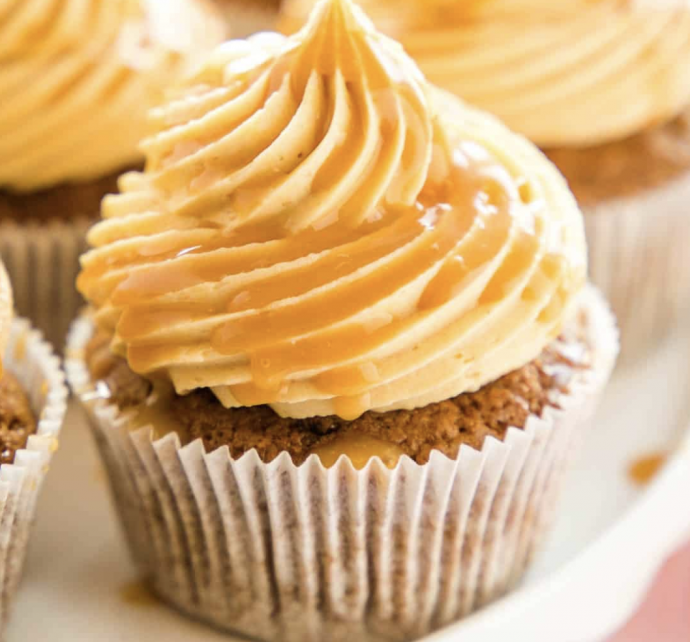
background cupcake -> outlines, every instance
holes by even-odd
[[[159,130],[143,143],[147,170],[122,177],[121,194],[104,200],[103,221],[92,229],[78,284],[95,311],[76,325],[70,342],[69,378],[89,413],[136,562],[158,595],[192,616],[261,640],[409,639],[453,621],[503,594],[520,578],[548,524],[565,462],[581,427],[611,370],[618,346],[613,321],[601,297],[586,287],[586,253],[581,215],[562,178],[540,152],[491,118],[430,86],[397,44],[381,35],[349,0],[320,2],[307,27],[292,39],[267,34],[221,46],[195,78],[152,116]]]
[[[101,199],[106,193],[116,191],[116,175],[125,168],[138,166],[142,160],[137,144],[146,131],[146,110],[162,98],[162,91],[191,68],[198,56],[222,40],[225,31],[220,17],[206,0],[120,0],[58,1],[12,0],[1,10],[0,29],[0,170],[0,253],[14,282],[16,306],[21,313],[31,317],[54,343],[62,345],[71,318],[80,303],[73,284],[78,267],[77,258],[83,248],[85,230],[98,213]]]
[[[37,498],[53,452],[57,449],[57,440],[66,408],[67,391],[59,364],[49,345],[23,320],[12,320],[12,294],[6,271],[0,260],[0,542],[0,635],[4,631],[21,575]]]
[[[690,257],[685,249],[690,239],[690,221],[686,206],[690,193],[690,130],[687,119],[690,106],[690,10],[679,3],[637,3],[572,1],[556,3],[545,0],[489,0],[481,2],[440,1],[420,3],[416,1],[361,0],[383,31],[399,39],[432,82],[452,91],[469,102],[500,116],[507,125],[542,147],[563,172],[584,209],[590,253],[591,276],[609,298],[621,324],[624,354],[634,356],[678,324],[690,303]],[[287,0],[281,24],[288,31],[303,23],[313,0]]]

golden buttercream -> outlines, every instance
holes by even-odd
[[[686,3],[642,4],[623,0],[360,0],[361,4],[383,31],[401,42],[431,82],[500,117],[512,129],[523,134],[541,146],[582,146],[618,140],[673,118],[690,105],[690,9]],[[288,31],[302,24],[314,0],[287,0],[282,25]]]
[[[13,306],[13,300],[11,287],[8,276],[2,261],[0,261],[0,377],[2,374],[2,368],[3,358],[9,337]]]
[[[471,391],[534,359],[560,330],[586,277],[586,253],[581,215],[561,176],[539,151],[489,116],[430,86],[398,45],[380,34],[350,0],[326,0],[318,5],[306,27],[290,39],[271,33],[225,44],[174,99],[151,113],[158,131],[142,144],[148,161],[144,173],[129,173],[121,179],[121,193],[104,200],[102,221],[92,229],[78,286],[96,309],[96,322],[113,336],[112,350],[126,356],[134,371],[170,379],[179,393],[209,386],[227,407],[269,404],[282,416],[302,417],[335,414],[351,419],[366,411],[418,407]]]
[[[2,0],[0,6],[0,187],[20,191],[35,190],[64,182],[87,181],[139,162],[138,142],[147,133],[146,114],[149,107],[162,99],[163,89],[188,69],[204,51],[208,51],[222,41],[225,31],[221,18],[205,0]]]

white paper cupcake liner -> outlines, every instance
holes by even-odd
[[[42,223],[19,224],[10,220],[0,223],[0,256],[6,267],[13,286],[15,307],[20,315],[30,319],[56,349],[61,353],[71,322],[84,302],[74,287],[79,268],[79,257],[86,249],[85,236],[90,224],[85,218],[72,221],[55,220]]]
[[[616,200],[585,211],[585,216],[591,279],[603,292],[617,316],[621,332],[622,360],[631,361],[640,357],[671,331],[686,320],[690,311],[690,187],[690,174],[664,187],[646,191],[633,198]]]
[[[0,633],[4,630],[21,575],[37,499],[52,457],[58,446],[58,436],[65,416],[68,393],[59,361],[52,348],[26,320],[14,319],[10,339],[3,360],[4,368],[15,375],[28,395],[33,409],[38,419],[37,433],[29,437],[26,448],[17,451],[13,464],[0,464],[0,603]]]
[[[550,522],[561,477],[574,441],[612,370],[618,346],[614,321],[601,297],[590,288],[584,301],[595,359],[593,367],[577,375],[569,393],[558,398],[558,409],[549,407],[542,418],[530,416],[524,429],[509,429],[503,441],[487,438],[480,452],[464,445],[455,461],[435,451],[427,464],[419,465],[404,456],[392,471],[375,458],[360,472],[344,457],[327,470],[314,455],[297,467],[285,452],[270,464],[263,463],[254,450],[233,461],[226,446],[206,454],[200,439],[182,447],[176,433],[154,441],[151,428],[130,431],[132,415],[94,397],[92,383],[81,355],[93,329],[89,320],[82,317],[73,327],[68,344],[67,377],[86,409],[105,463],[134,559],[157,594],[180,610],[216,626],[262,640],[285,641],[405,640],[415,638],[460,618],[506,592],[520,579]]]

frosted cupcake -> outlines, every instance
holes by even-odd
[[[24,320],[12,318],[12,292],[5,268],[0,260],[0,542],[0,637],[5,629],[21,575],[37,498],[53,453],[57,448],[57,440],[66,409],[67,391],[59,364],[50,347]]]
[[[431,86],[397,44],[381,35],[349,0],[320,2],[305,29],[291,38],[268,34],[225,44],[171,102],[151,114],[159,130],[144,142],[147,170],[122,177],[122,193],[104,200],[102,221],[93,228],[78,285],[95,310],[76,324],[70,340],[69,378],[86,408],[106,463],[135,560],[157,594],[186,613],[243,635],[269,640],[405,639],[437,629],[500,596],[520,579],[548,524],[566,459],[612,367],[618,345],[613,320],[601,298],[586,285],[586,253],[581,215],[561,176],[539,151],[492,119]]]
[[[0,254],[7,265],[15,290],[15,302],[20,313],[31,317],[56,345],[61,345],[80,301],[73,286],[86,228],[97,216],[103,195],[117,191],[116,176],[125,168],[139,166],[142,160],[137,144],[146,131],[146,110],[162,98],[163,90],[191,68],[198,56],[222,41],[225,28],[219,15],[206,0],[106,0],[68,1],[9,0],[0,11],[0,183]]]
[[[690,254],[685,250],[690,238],[690,220],[686,207],[690,194],[690,10],[679,3],[657,3],[574,0],[558,3],[547,0],[485,0],[481,2],[440,1],[430,2],[407,1],[360,0],[383,31],[399,39],[430,80],[503,119],[506,124],[542,147],[566,176],[585,213],[592,279],[608,296],[621,324],[624,354],[635,357],[679,323],[690,304]],[[290,31],[304,22],[313,0],[287,0],[281,26]]]

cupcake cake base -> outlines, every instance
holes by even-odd
[[[611,371],[617,350],[616,333],[609,311],[596,293],[587,291],[579,324],[590,359],[584,368],[545,358],[466,398],[465,418],[482,411],[480,400],[493,400],[492,413],[499,426],[476,435],[476,445],[448,440],[451,458],[435,448],[405,451],[391,469],[377,456],[358,471],[347,456],[325,469],[319,457],[261,451],[261,444],[239,446],[227,429],[199,414],[202,397],[178,399],[179,408],[170,414],[186,422],[194,440],[185,445],[175,431],[157,439],[152,425],[141,425],[141,406],[121,410],[91,378],[83,354],[93,332],[89,319],[78,321],[71,334],[68,370],[71,383],[87,409],[137,565],[155,592],[181,611],[219,627],[264,640],[405,640],[423,635],[474,611],[509,590],[521,577],[548,526],[560,479],[579,432]],[[522,426],[513,426],[517,406],[505,403],[507,390],[511,399],[522,398]],[[437,418],[429,417],[429,433],[436,431],[448,407],[437,403]],[[572,375],[563,386],[557,379],[563,369]],[[225,430],[225,445],[212,449],[219,437]],[[499,408],[512,408],[501,423]],[[130,401],[142,393],[127,387]],[[238,450],[249,450],[242,456],[231,456]]]
[[[404,454],[419,464],[427,463],[432,451],[436,450],[454,459],[463,444],[480,449],[486,437],[503,440],[509,427],[523,428],[530,413],[541,416],[547,406],[552,406],[558,396],[567,392],[569,384],[581,371],[590,367],[591,355],[583,327],[573,327],[545,349],[538,359],[473,393],[465,393],[452,399],[411,410],[402,410],[385,413],[369,412],[352,421],[333,416],[296,419],[279,417],[269,406],[261,406],[226,409],[209,389],[202,389],[183,396],[171,394],[167,400],[176,431],[185,444],[200,438],[207,452],[226,446],[232,458],[238,458],[253,449],[268,464],[285,451],[298,466],[312,454],[317,454],[324,463],[333,465],[342,452],[355,462],[360,458],[365,465],[370,456],[377,455],[392,468]],[[161,394],[147,380],[133,373],[124,360],[113,356],[104,335],[97,335],[87,347],[86,358],[92,377],[120,411],[148,407],[151,399]]]
[[[53,454],[57,449],[59,435],[67,405],[67,391],[58,359],[53,354],[52,349],[26,321],[18,319],[13,322],[9,342],[3,361],[5,373],[0,381],[0,503],[0,632],[5,628],[21,576],[37,500]]]

